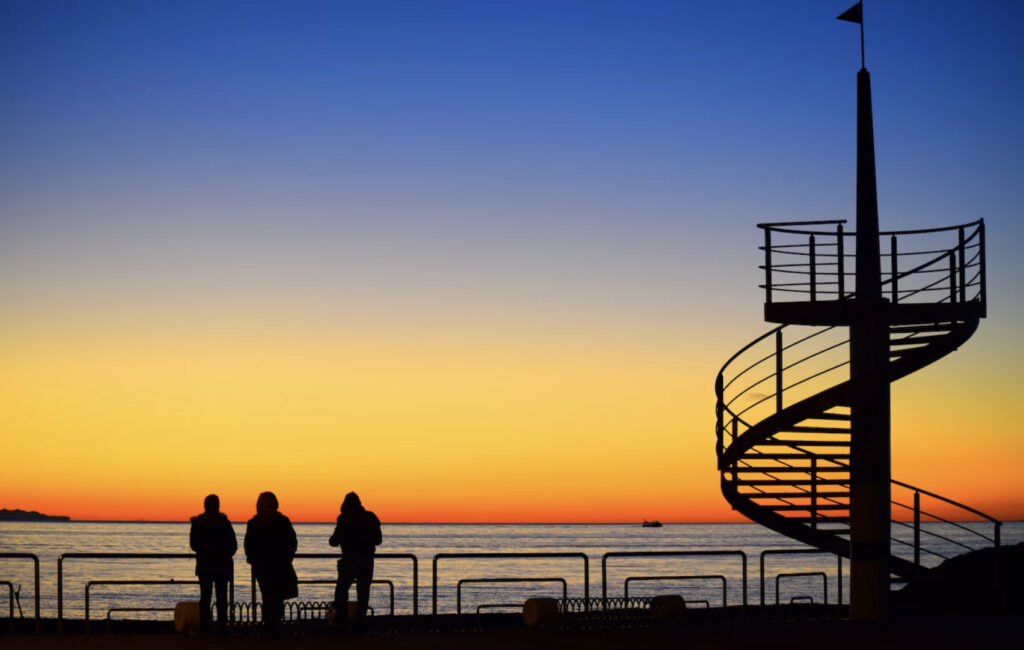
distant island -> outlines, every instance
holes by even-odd
[[[56,516],[48,515],[34,511],[26,511],[18,509],[11,510],[7,509],[0,509],[0,521],[33,522],[49,521],[50,522],[69,522],[71,517],[65,516]]]

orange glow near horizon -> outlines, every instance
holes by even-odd
[[[251,517],[258,492],[272,489],[294,521],[333,521],[343,494],[354,489],[387,522],[623,522],[655,517],[665,522],[744,522],[721,498],[713,451],[713,397],[710,385],[719,359],[663,340],[558,334],[543,337],[508,331],[472,336],[451,332],[309,327],[287,337],[272,329],[259,334],[178,325],[100,336],[86,328],[58,333],[7,332],[4,338],[20,342],[6,350],[0,377],[9,401],[0,418],[4,431],[21,432],[4,440],[8,457],[20,459],[0,479],[6,506],[93,520],[184,520],[199,511],[204,494],[219,493],[224,509],[235,521]],[[1000,394],[982,391],[969,396],[977,408],[946,411],[932,393],[955,379],[939,363],[931,381],[925,375],[894,387],[893,476],[1006,519],[1020,519],[1024,503],[1005,487],[1022,447],[1006,423],[993,420],[985,425],[1007,433],[1004,447],[971,446],[957,432],[974,422]],[[953,459],[990,470],[984,473],[948,472]]]
[[[196,513],[206,492],[219,493],[225,510],[238,520],[251,514],[256,493],[269,489],[278,493],[284,511],[297,521],[332,521],[344,492],[355,489],[387,520],[417,522],[604,521],[729,519],[720,501],[713,456],[713,429],[708,426],[706,373],[713,359],[690,357],[682,348],[637,341],[613,344],[576,335],[532,340],[519,334],[473,341],[450,333],[420,332],[416,336],[378,331],[307,330],[298,338],[207,331],[191,336],[177,332],[103,338],[83,333],[62,332],[59,345],[22,331],[0,374],[12,399],[1,417],[4,430],[26,433],[9,438],[8,453],[22,460],[1,479],[7,506],[69,515],[75,519],[180,520]]]

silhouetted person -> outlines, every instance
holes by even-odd
[[[375,548],[382,540],[380,521],[374,513],[365,509],[356,493],[351,492],[346,495],[341,506],[335,530],[329,540],[330,546],[341,546],[342,558],[338,563],[339,575],[335,595],[336,625],[343,629],[347,621],[349,589],[353,583],[357,582],[357,608],[356,631],[362,631],[368,607],[370,587],[373,575]]]
[[[278,511],[278,500],[272,492],[264,492],[259,495],[256,506],[257,514],[248,521],[244,543],[247,562],[251,564],[262,595],[265,635],[272,638],[280,636],[284,609],[284,600],[298,595],[298,582],[292,563],[297,547],[296,534],[289,519]]]
[[[191,518],[190,539],[190,547],[196,554],[196,566],[195,570],[200,586],[200,629],[204,635],[209,633],[211,625],[211,597],[215,585],[216,588],[217,628],[218,633],[225,634],[227,630],[227,583],[233,579],[233,556],[237,549],[237,541],[235,533],[227,516],[219,511],[219,497],[215,494],[209,494],[204,501],[204,513]]]

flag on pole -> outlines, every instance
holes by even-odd
[[[854,23],[863,24],[862,9],[862,4],[859,0],[856,4],[838,16],[837,19]]]

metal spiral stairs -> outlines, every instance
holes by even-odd
[[[856,289],[853,285],[854,233],[844,232],[842,221],[759,224],[764,231],[765,320],[781,324],[745,346],[726,362],[716,379],[717,413],[717,453],[723,494],[735,510],[772,530],[816,548],[849,558],[850,538],[851,399],[849,326]],[[930,365],[959,348],[975,332],[986,310],[984,222],[979,221],[947,228],[881,233],[879,245],[889,338],[888,382],[893,382]],[[932,551],[921,543],[922,531],[968,549],[974,547],[921,526],[921,520],[942,521],[981,536],[983,543],[999,544],[999,521],[974,509],[898,481],[892,481],[893,496],[911,494],[913,505],[893,498],[894,547],[905,552],[890,554],[890,571],[906,578],[922,570],[921,553],[947,558],[948,550]],[[992,538],[946,518],[983,518],[995,524]],[[920,507],[921,496],[933,500],[943,515],[931,515]]]

